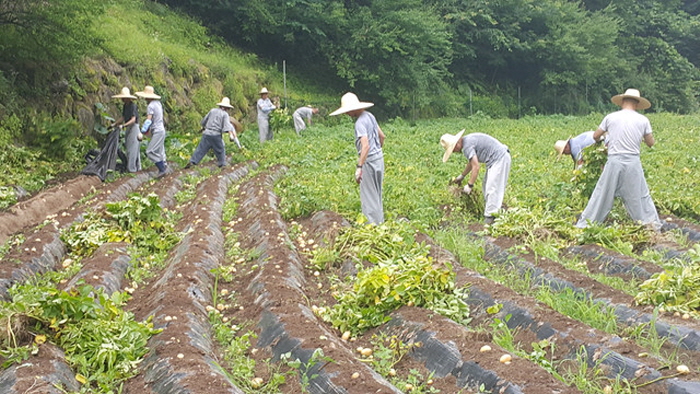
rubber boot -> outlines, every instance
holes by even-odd
[[[166,169],[167,167],[164,161],[154,163],[159,170],[158,175],[157,173],[156,177],[159,178],[163,177],[166,173]]]

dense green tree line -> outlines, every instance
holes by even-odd
[[[417,108],[425,115],[463,113],[469,93],[486,112],[513,116],[525,111],[579,113],[605,109],[611,95],[631,86],[641,89],[655,104],[655,110],[690,112],[696,110],[700,59],[697,50],[700,38],[699,1],[677,0],[591,0],[583,1],[549,0],[210,0],[165,0],[170,4],[200,18],[208,26],[231,42],[275,61],[285,60],[291,69],[301,70],[335,89],[355,89],[368,99],[382,100],[396,113]]]
[[[164,0],[168,5],[193,16],[230,43],[276,62],[286,61],[288,72],[304,76],[330,91],[356,90],[363,99],[379,102],[386,115],[419,116],[463,115],[479,110],[493,116],[518,116],[530,112],[579,114],[608,109],[610,96],[630,87],[639,88],[654,104],[653,110],[686,113],[697,110],[700,60],[700,1],[682,0],[331,0]],[[89,20],[103,11],[104,2],[79,0],[0,0],[0,88],[12,84],[14,94],[49,93],[60,88],[62,77],[78,59],[98,52],[100,43],[90,36]],[[4,98],[5,108],[13,99],[11,95]]]

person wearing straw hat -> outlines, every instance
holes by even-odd
[[[293,121],[296,132],[299,136],[301,131],[306,129],[308,123],[309,127],[311,125],[311,121],[313,114],[317,114],[319,110],[311,106],[306,106],[298,108],[294,111],[293,116]]]
[[[271,101],[269,98],[269,90],[264,86],[259,93],[261,97],[257,102],[257,120],[259,131],[259,138],[261,143],[273,139],[273,132],[270,127],[269,122],[269,114],[277,108]]]
[[[139,124],[138,109],[135,101],[138,97],[131,95],[129,87],[123,87],[120,94],[114,95],[111,97],[121,99],[123,103],[122,114],[112,125],[112,127],[122,127],[126,130],[125,135],[125,143],[127,159],[127,171],[133,173],[141,170],[140,140],[143,138],[139,130]]]
[[[586,207],[576,223],[576,227],[585,228],[592,222],[603,222],[612,208],[615,197],[620,196],[629,215],[634,220],[650,226],[656,230],[660,230],[661,223],[646,182],[640,159],[640,147],[642,140],[649,148],[655,144],[651,126],[647,117],[636,111],[651,108],[651,103],[641,95],[637,89],[627,89],[625,93],[612,96],[611,101],[622,108],[620,110],[606,115],[593,135],[594,141],[600,141],[604,133],[607,132],[608,157],[605,166]]]
[[[194,165],[198,164],[211,149],[216,155],[218,167],[222,167],[226,165],[226,157],[225,146],[222,137],[223,133],[228,133],[231,141],[237,138],[235,130],[228,111],[233,108],[228,97],[224,97],[220,102],[216,104],[217,106],[209,111],[207,115],[201,120],[202,131],[202,136],[199,143],[185,168],[189,168]]]
[[[583,150],[588,147],[596,143],[597,142],[593,139],[594,131],[589,131],[582,133],[575,137],[570,137],[566,140],[559,140],[555,142],[554,147],[555,151],[558,153],[557,160],[561,159],[563,154],[569,154],[573,160],[575,168],[580,168],[583,164]]]
[[[453,152],[462,152],[468,161],[464,171],[451,181],[461,186],[463,179],[469,174],[467,184],[463,189],[464,193],[471,194],[480,169],[480,163],[484,163],[487,168],[482,187],[485,203],[484,215],[486,225],[494,222],[494,214],[500,210],[503,201],[511,164],[511,157],[508,147],[493,137],[482,133],[473,133],[463,136],[465,129],[455,135],[445,134],[441,137],[440,142],[445,151],[442,160],[446,163]]]
[[[373,114],[365,110],[375,104],[368,102],[361,102],[355,94],[347,93],[341,97],[341,106],[330,114],[330,116],[345,114],[356,119],[354,128],[355,134],[355,144],[358,154],[358,159],[355,172],[355,180],[359,185],[360,199],[362,212],[367,218],[370,223],[379,224],[384,222],[384,217],[382,195],[384,172],[383,146],[385,137]]]
[[[149,159],[154,162],[159,171],[156,177],[163,177],[166,173],[167,169],[166,156],[164,144],[165,144],[166,130],[164,124],[164,114],[162,104],[160,101],[161,96],[156,95],[152,86],[145,86],[143,91],[136,92],[137,96],[145,99],[148,103],[147,110],[147,117],[141,128],[141,132],[143,135],[150,133],[151,138],[146,150],[146,154]]]

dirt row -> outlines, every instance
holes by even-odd
[[[247,355],[261,364],[259,377],[266,381],[270,374],[266,362],[294,373],[279,389],[284,393],[410,393],[409,387],[396,387],[355,349],[369,346],[377,335],[395,336],[416,346],[395,367],[399,377],[418,371],[435,391],[446,393],[476,393],[482,391],[497,393],[575,393],[580,391],[557,380],[553,372],[515,353],[507,365],[498,359],[508,352],[495,344],[491,328],[502,321],[513,333],[515,340],[528,352],[533,350],[532,344],[544,340],[554,344],[552,354],[561,371],[581,359],[610,378],[632,381],[641,393],[700,393],[700,380],[697,372],[676,378],[663,359],[642,356],[650,351],[630,340],[592,328],[463,267],[455,256],[421,233],[417,239],[430,245],[434,260],[453,264],[459,285],[468,286],[473,321],[465,327],[425,309],[405,306],[391,314],[391,321],[357,338],[346,339],[314,313],[314,307],[333,304],[330,277],[318,276],[306,265],[310,245],[330,242],[347,222],[333,212],[320,212],[294,226],[295,236],[280,214],[273,184],[287,171],[283,166],[269,168],[252,175],[256,163],[243,163],[200,182],[193,200],[178,206],[173,197],[182,187],[182,178],[197,169],[176,172],[156,181],[149,172],[94,188],[92,197],[84,201],[86,193],[72,193],[73,203],[54,206],[21,225],[26,241],[11,250],[0,263],[0,290],[5,298],[8,287],[34,274],[62,268],[66,250],[57,234],[89,211],[102,209],[105,202],[122,200],[132,191],[158,193],[163,206],[183,213],[177,228],[186,235],[170,253],[166,267],[151,281],[136,287],[124,279],[131,260],[125,244],[104,244],[84,264],[80,272],[63,286],[70,288],[80,279],[111,292],[137,287],[127,307],[140,321],[152,315],[156,327],[164,330],[149,340],[149,353],[140,366],[141,373],[124,386],[123,393],[243,393],[233,381],[218,344],[214,343],[208,317],[213,303],[214,267],[236,266],[234,281],[217,283],[216,290],[236,294],[236,306],[222,309],[222,315],[255,331],[257,339]],[[635,306],[630,296],[546,259],[510,254],[514,240],[465,236],[465,242],[483,242],[485,259],[530,276],[534,285],[569,289],[616,311],[620,324],[635,325],[646,322],[652,311]],[[0,373],[0,393],[59,393],[80,388],[60,349],[45,343],[37,355]],[[599,248],[568,249],[562,253],[585,257],[589,270],[644,279],[660,268]],[[655,322],[660,333],[666,332],[695,372],[700,365],[694,338],[698,332],[698,323],[664,315]],[[254,251],[255,259],[242,262],[229,261],[226,251],[226,234],[235,234],[242,250]],[[226,224],[222,222],[223,204],[228,198],[237,201],[236,216]],[[290,356],[301,364],[293,370],[283,360]],[[329,275],[348,275],[348,271],[339,270]],[[325,362],[314,359],[321,349]],[[500,304],[497,314],[488,308]],[[492,351],[480,351],[487,344]]]

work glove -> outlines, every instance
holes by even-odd
[[[355,179],[357,183],[360,183],[362,178],[362,168],[358,167],[355,172]]]
[[[452,183],[461,186],[462,180],[463,182],[464,176],[462,175],[460,175],[452,179],[450,183]]]
[[[473,186],[468,184],[463,188],[463,192],[468,195],[472,192]]]

